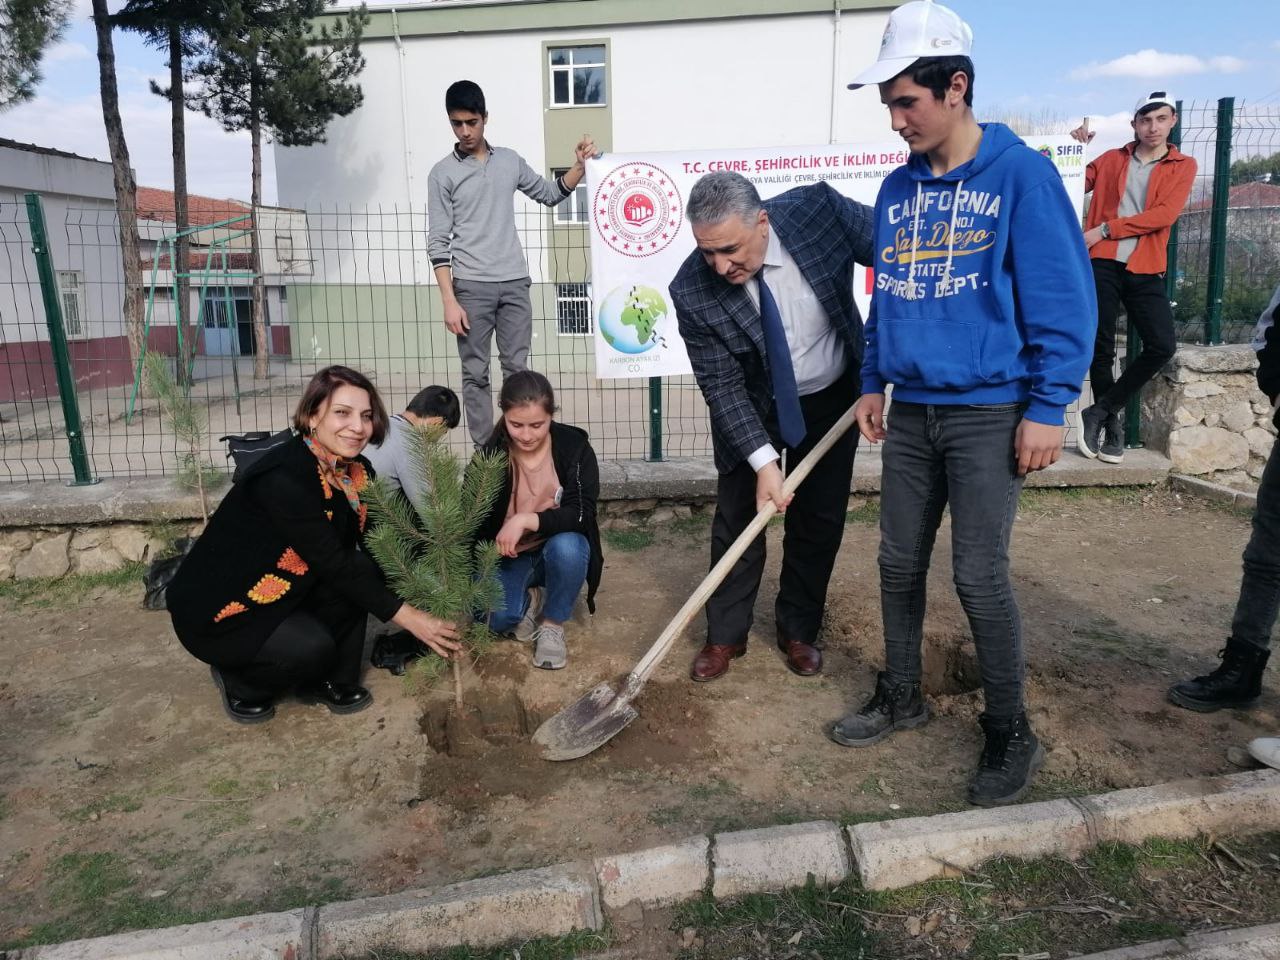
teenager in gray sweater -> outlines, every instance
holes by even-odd
[[[452,152],[433,167],[428,178],[428,252],[442,295],[445,327],[458,338],[467,426],[475,445],[485,444],[493,430],[493,412],[489,376],[491,343],[496,333],[503,378],[525,368],[531,341],[532,316],[529,269],[516,232],[513,197],[517,190],[543,205],[555,206],[570,196],[585,174],[584,160],[595,155],[594,142],[586,134],[576,147],[574,166],[553,182],[541,177],[513,150],[494,146],[485,139],[487,112],[483,92],[475,82],[464,80],[451,84],[446,93],[446,111],[457,142]]]

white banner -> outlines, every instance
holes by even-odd
[[[597,377],[606,379],[678,375],[692,372],[668,293],[669,282],[696,245],[684,215],[684,202],[692,186],[703,174],[720,170],[738,171],[753,182],[764,199],[802,185],[825,180],[844,195],[872,206],[884,177],[909,157],[900,140],[859,144],[707,151],[681,151],[607,155],[587,162],[586,182],[591,203],[592,310],[594,319]],[[1055,161],[1078,215],[1083,217],[1084,147],[1066,135],[1025,138],[1028,144]],[[871,267],[855,279],[855,297],[865,318],[873,282]]]

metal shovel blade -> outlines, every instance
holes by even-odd
[[[558,761],[577,759],[591,753],[608,741],[638,717],[638,713],[630,704],[628,699],[619,695],[610,683],[601,683],[542,723],[534,734],[533,741],[542,748],[541,754],[544,759]]]

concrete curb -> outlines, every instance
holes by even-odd
[[[1191,476],[1171,473],[1169,477],[1170,486],[1175,490],[1214,502],[1222,503],[1244,512],[1252,512],[1256,509],[1257,497],[1256,492],[1243,491]]]
[[[833,822],[821,821],[693,838],[649,850],[468,881],[441,887],[309,908],[0,953],[0,960],[329,960],[363,955],[380,948],[415,952],[467,944],[478,947],[603,928],[607,913],[629,905],[666,906],[712,892],[717,898],[800,886],[812,875],[818,883],[837,883],[856,868],[865,887],[884,890],[965,872],[996,856],[1032,857],[1052,853],[1073,857],[1103,841],[1139,842],[1150,837],[1186,837],[1204,833],[1245,833],[1274,828],[1280,820],[1280,771],[1265,770],[1011,807],[860,824],[842,830]],[[1098,954],[1088,960],[1153,960],[1192,956],[1201,960],[1273,960],[1280,955],[1280,925],[1188,937]]]
[[[1273,960],[1280,955],[1280,923],[1262,926],[1190,935],[1186,937],[1124,947],[1079,958],[1079,960],[1183,960]]]

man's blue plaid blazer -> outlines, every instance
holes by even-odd
[[[719,473],[728,473],[755,451],[771,441],[764,425],[774,401],[760,313],[742,285],[732,284],[719,276],[696,249],[684,262],[669,287],[678,322],[696,378],[710,410],[715,463]],[[825,183],[796,188],[764,202],[769,223],[826,310],[833,326],[843,337],[855,372],[860,366],[863,349],[862,319],[853,299],[854,264],[872,265],[873,211],[867,206],[844,197]]]

